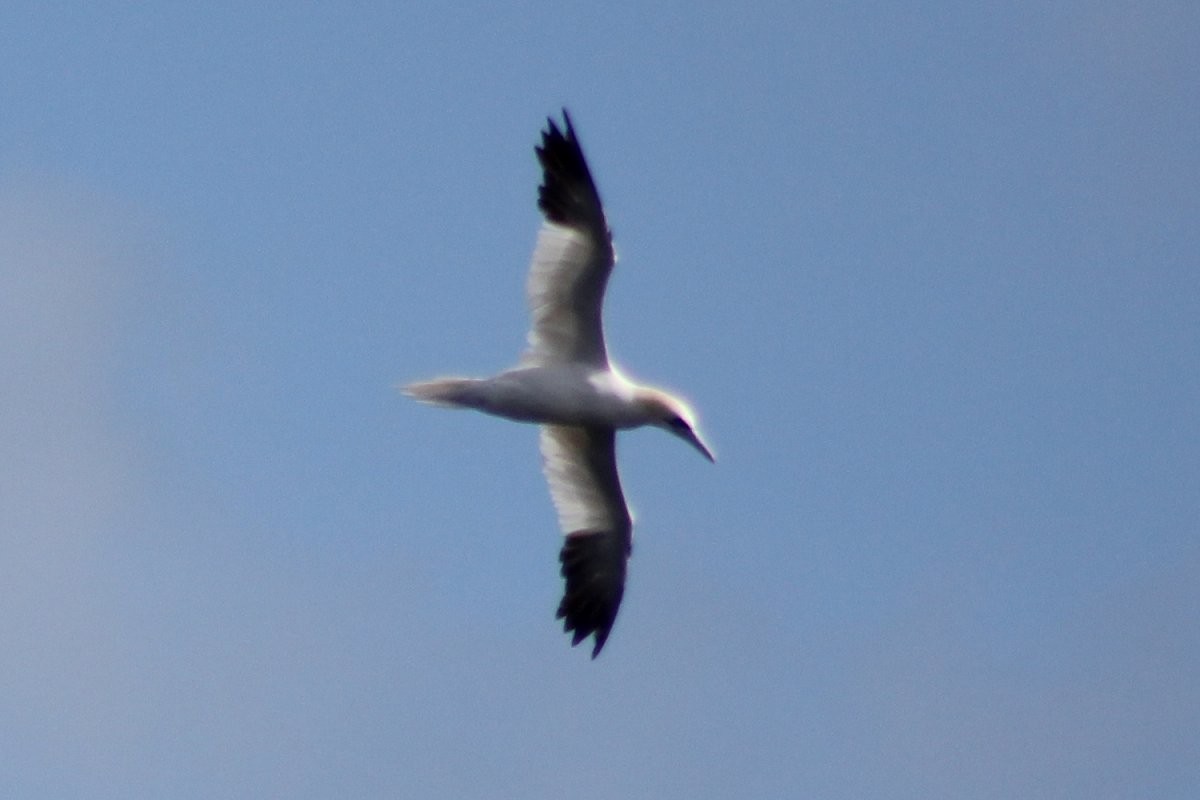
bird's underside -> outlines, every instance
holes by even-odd
[[[690,413],[682,402],[658,390],[636,386],[618,374],[609,364],[601,322],[604,292],[615,261],[611,236],[598,193],[565,108],[563,129],[550,118],[536,152],[544,174],[537,199],[544,218],[530,268],[526,291],[532,317],[527,347],[517,367],[490,378],[444,378],[412,384],[405,391],[420,401],[451,407],[470,408],[511,419],[539,424],[543,467],[564,539],[559,557],[565,588],[556,613],[575,644],[593,636],[592,658],[600,653],[610,634],[623,597],[627,563],[632,547],[632,524],[619,479],[615,451],[616,429],[656,424],[689,442],[711,460],[712,455],[693,429]]]

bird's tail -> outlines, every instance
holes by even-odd
[[[478,387],[482,380],[472,378],[446,377],[409,384],[401,389],[403,393],[421,402],[447,407],[476,407],[480,401]]]

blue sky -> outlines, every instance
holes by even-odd
[[[371,4],[5,4],[0,13],[0,423],[0,762],[0,793],[13,797],[459,797],[1193,798],[1200,789],[1200,421],[1200,67],[1197,5],[1104,3],[914,4],[464,4],[443,8]],[[638,524],[626,602],[602,657],[571,649],[556,623],[558,534],[531,427],[420,407],[394,392],[396,383],[446,372],[487,373],[512,364],[524,341],[523,280],[537,228],[535,143],[545,116],[570,107],[622,253],[606,311],[611,350],[630,373],[682,391],[698,409],[718,465],[654,430],[622,435],[620,466]]]

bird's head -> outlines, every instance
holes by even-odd
[[[694,414],[682,400],[659,390],[648,390],[642,399],[651,418],[651,424],[664,429],[687,442],[695,448],[711,462],[715,463],[715,457],[698,432]]]

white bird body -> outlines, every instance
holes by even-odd
[[[518,366],[488,378],[446,377],[405,386],[406,393],[423,402],[450,407],[469,408],[516,421],[540,424],[544,471],[566,540],[560,555],[566,588],[558,613],[575,644],[594,634],[593,659],[605,644],[623,595],[627,560],[632,548],[632,521],[622,493],[615,457],[615,431],[647,425],[658,426],[687,441],[711,461],[714,457],[696,432],[694,416],[683,402],[663,391],[633,383],[610,364],[605,346],[601,316],[605,288],[616,258],[600,199],[565,109],[565,135],[551,119],[536,152],[544,173],[538,201],[545,217],[530,269],[527,293],[533,319],[527,348]]]
[[[656,391],[635,385],[614,369],[598,369],[583,365],[564,364],[538,367],[518,367],[489,378],[443,378],[407,387],[407,391],[417,399],[436,404],[471,408],[516,421],[560,425],[604,425],[620,429],[637,427],[661,421],[662,414],[654,404],[658,399]]]

